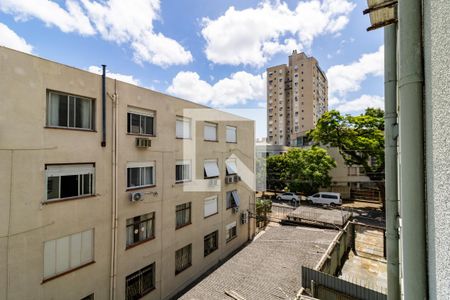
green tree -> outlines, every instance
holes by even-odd
[[[364,114],[357,116],[345,115],[341,115],[338,111],[334,110],[327,112],[319,119],[315,129],[309,132],[308,136],[317,144],[328,145],[337,148],[348,166],[358,165],[363,167],[367,176],[373,181],[377,183],[382,194],[384,194],[384,110],[372,108],[367,108]]]
[[[336,166],[335,161],[328,155],[327,151],[314,145],[311,149],[290,148],[286,153],[269,157],[267,161],[267,169],[268,185],[274,189],[282,189],[286,188],[293,192],[300,192],[308,195],[314,193],[321,187],[328,187],[331,183],[331,178],[328,174],[330,170]]]
[[[271,212],[272,201],[268,200],[257,199],[256,202],[256,220],[258,224],[264,223],[263,224],[263,226],[267,226],[268,220],[267,214]]]

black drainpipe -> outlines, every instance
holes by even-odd
[[[102,65],[102,137],[101,146],[104,147],[106,146],[106,65]]]

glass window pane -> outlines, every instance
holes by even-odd
[[[65,271],[69,269],[69,236],[56,240],[56,273],[60,273]]]
[[[92,194],[91,190],[92,184],[92,174],[85,174],[84,173],[83,178],[82,195],[88,195]]]
[[[78,128],[91,129],[91,103],[92,101],[88,99],[78,98],[76,100],[76,127]]]
[[[135,114],[131,114],[131,133],[140,133],[140,116]]]
[[[153,117],[145,116],[145,134],[149,134],[153,135],[153,125],[154,119]]]
[[[59,177],[49,177],[47,183],[47,198],[48,200],[52,199],[56,199],[59,198]]]
[[[140,169],[138,168],[128,168],[128,187],[133,187],[140,186]]]
[[[61,176],[61,198],[64,198],[78,196],[78,185],[79,175],[69,175],[67,176]]]
[[[68,97],[63,95],[59,95],[59,99],[58,116],[59,121],[57,125],[58,126],[68,127]]]
[[[69,100],[68,104],[69,110],[69,127],[75,127],[75,98],[70,96],[69,95]]]
[[[143,184],[145,185],[149,185],[153,184],[153,167],[146,167],[144,168],[145,176],[145,180]]]

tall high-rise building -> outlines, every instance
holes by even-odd
[[[303,139],[307,131],[314,128],[317,121],[328,108],[328,85],[326,75],[320,68],[317,60],[313,57],[309,57],[304,53],[298,53],[295,49],[289,57],[289,63],[267,68],[267,136],[269,144],[276,144],[288,146],[299,146],[303,144]]]

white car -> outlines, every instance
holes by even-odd
[[[279,195],[277,195],[276,199],[279,201],[283,200],[292,202],[293,203],[299,203],[299,197],[293,193],[291,192],[287,192]]]
[[[307,197],[308,202],[313,204],[332,205],[332,206],[337,205],[341,205],[342,201],[340,193],[328,192],[321,192]]]

